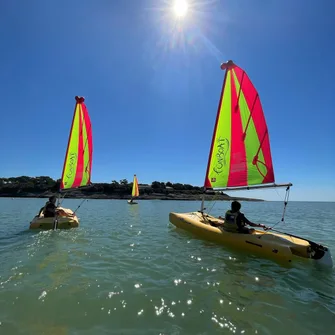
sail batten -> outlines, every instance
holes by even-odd
[[[213,133],[212,142],[208,163],[204,187],[207,188],[231,188],[273,183],[275,182],[267,125],[265,119],[259,95],[246,72],[231,61],[230,61],[220,67],[226,71],[218,109],[216,122]]]
[[[77,95],[73,119],[70,132],[67,150],[65,157],[61,181],[60,190],[67,190],[86,186],[91,183],[91,177],[92,155],[93,150],[92,143],[92,130],[90,118],[83,97],[78,97]]]
[[[139,195],[139,190],[138,181],[136,175],[134,175],[133,183],[132,192],[132,198],[140,196]]]

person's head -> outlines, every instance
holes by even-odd
[[[233,201],[231,204],[231,210],[234,212],[238,212],[241,208],[241,204],[237,201]]]
[[[56,196],[52,196],[50,197],[49,198],[49,202],[53,203],[54,205],[56,202],[56,198],[57,200]]]

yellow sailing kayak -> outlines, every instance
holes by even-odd
[[[280,262],[289,263],[297,259],[312,259],[328,266],[333,266],[332,258],[329,249],[313,242],[295,236],[267,231],[256,230],[251,234],[244,234],[227,232],[221,227],[214,227],[224,221],[212,216],[201,212],[175,213],[169,213],[169,221],[177,227],[190,232],[202,238],[217,242],[244,251],[259,255],[268,258],[274,259]]]
[[[64,208],[60,207],[56,208],[58,209],[62,209],[68,216],[58,216],[57,219],[57,229],[66,229],[75,228],[79,226],[79,220],[78,218],[71,209]],[[43,214],[39,215],[41,216],[35,216],[33,220],[31,221],[29,229],[53,229],[54,227],[54,223],[55,219],[56,218],[52,217],[45,218]]]
[[[134,174],[133,183],[132,191],[131,200],[128,200],[128,204],[132,205],[137,204],[139,204],[133,200],[134,198],[139,196],[139,189],[138,180],[136,176],[136,174]]]

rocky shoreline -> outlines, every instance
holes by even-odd
[[[47,198],[52,195],[56,195],[60,188],[60,180],[54,180],[47,176],[34,177],[24,176],[18,177],[0,178],[0,197],[19,198]],[[150,184],[139,184],[139,195],[138,200],[167,200],[190,201],[201,201],[204,194],[202,187],[186,184],[154,181]],[[119,181],[114,180],[110,183],[96,183],[88,185],[84,187],[65,191],[66,198],[83,199],[130,199],[133,185],[126,180],[128,179],[123,179]],[[265,200],[245,197],[232,197],[222,192],[207,189],[205,193],[205,200],[226,201],[238,200],[245,201],[263,201]]]
[[[174,201],[202,201],[202,194],[169,194],[153,193],[151,194],[147,194],[141,195],[135,199],[140,200],[167,200]],[[96,199],[125,200],[130,199],[130,195],[110,194],[104,194],[100,193],[94,194],[84,194],[80,192],[72,192],[66,195],[66,199]],[[205,194],[205,201],[231,201],[235,200],[246,201],[265,201],[260,199],[237,197],[232,197],[225,195],[218,194],[212,195]],[[17,198],[47,198],[56,193],[50,192],[46,192],[39,194],[31,193],[27,193],[11,194],[0,194],[0,197]]]

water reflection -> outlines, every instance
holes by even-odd
[[[22,233],[22,218],[5,227],[0,225],[0,244],[2,255],[0,259],[0,333],[15,334],[24,328],[28,333],[87,334],[109,333],[111,329],[118,334],[220,334],[224,333],[269,334],[293,333],[298,334],[328,334],[334,322],[334,272],[321,272],[315,267],[308,268],[299,266],[284,268],[268,260],[263,260],[202,240],[183,232],[178,232],[168,224],[168,213],[172,210],[190,210],[194,204],[186,202],[142,202],[137,206],[130,206],[124,201],[89,201],[80,213],[81,224],[79,228],[69,231]]]

